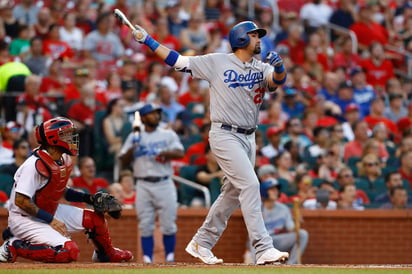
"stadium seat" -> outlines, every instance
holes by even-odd
[[[10,196],[10,194],[13,187],[14,182],[14,178],[8,174],[1,174],[0,172],[0,191],[2,191],[6,193],[9,198]]]

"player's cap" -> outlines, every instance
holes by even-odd
[[[77,68],[76,70],[75,68],[74,75],[74,76],[79,77],[85,76],[89,76],[89,70],[86,68]]]
[[[267,165],[262,165],[262,166],[258,168],[257,173],[258,177],[259,177],[272,174],[276,174],[276,169],[273,165],[269,164],[265,164]]]
[[[130,80],[128,81],[122,81],[121,83],[121,87],[122,91],[128,90],[131,89],[135,89],[137,88],[137,84],[135,80]]]
[[[345,110],[346,114],[348,112],[355,111],[359,111],[359,106],[357,104],[353,103],[349,104],[348,106],[346,106]]]
[[[160,112],[162,111],[160,107],[154,104],[147,104],[145,105],[141,108],[139,110],[140,115],[143,116],[152,112],[156,111]]]
[[[283,132],[283,129],[279,127],[275,126],[271,126],[273,127],[268,128],[266,132],[267,137],[272,137],[270,136],[276,135]]]
[[[264,199],[268,199],[269,196],[267,191],[270,189],[275,188],[277,188],[280,192],[281,186],[276,178],[269,178],[261,183],[260,186],[260,193],[262,198]]]

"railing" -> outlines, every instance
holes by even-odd
[[[211,199],[210,192],[208,188],[192,181],[191,181],[179,176],[174,175],[173,174],[172,179],[179,183],[183,184],[196,189],[202,192],[203,192],[204,197],[205,201],[205,207],[208,208],[210,207],[211,203]]]
[[[347,35],[351,38],[352,42],[352,53],[357,53],[358,49],[358,41],[356,35],[353,31],[335,24],[329,23],[327,24],[326,24],[323,26],[329,30],[327,31],[333,30]],[[330,36],[331,35],[327,36],[330,37]]]

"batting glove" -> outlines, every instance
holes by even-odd
[[[140,144],[141,136],[140,134],[134,134],[132,138],[132,142],[133,146],[139,145]]]
[[[273,66],[278,67],[283,65],[283,61],[280,55],[275,51],[270,51],[266,56],[266,62],[267,62]]]
[[[146,39],[148,36],[148,34],[146,30],[140,26],[139,25],[135,25],[136,30],[132,30],[134,31],[132,33],[134,38],[137,42],[142,43],[144,44]]]

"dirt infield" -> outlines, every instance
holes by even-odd
[[[256,267],[255,265],[239,264],[233,264],[211,265],[188,263],[152,264],[126,263],[81,263],[59,264],[50,264],[34,262],[32,263],[20,263],[19,262],[12,264],[1,264],[1,270],[18,269],[67,269],[69,264],[71,269],[132,269],[155,268],[163,269],[172,268],[198,268],[202,267],[207,268],[249,268]],[[339,268],[346,269],[350,268],[357,269],[395,269],[412,270],[412,264],[407,264],[403,265],[274,265],[258,266],[261,267],[291,268]]]

